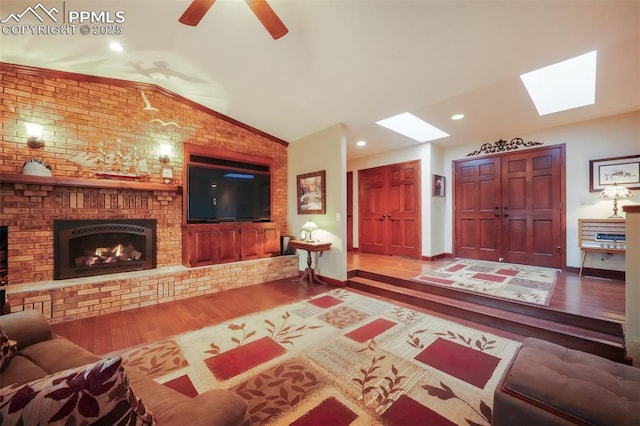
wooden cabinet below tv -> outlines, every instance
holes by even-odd
[[[192,267],[271,257],[280,254],[280,232],[276,224],[272,222],[241,222],[239,223],[191,224],[183,225],[183,264],[188,267]]]

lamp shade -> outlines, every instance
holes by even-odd
[[[302,229],[304,229],[310,231],[317,230],[318,228],[318,227],[315,223],[311,221],[307,221],[303,226]]]
[[[630,198],[632,195],[631,191],[627,188],[622,186],[618,186],[614,181],[613,185],[606,188],[600,193],[600,197],[603,198],[613,199],[613,215],[609,218],[622,218],[617,214],[618,210],[617,202],[619,198]]]
[[[630,198],[632,195],[631,191],[625,187],[619,186],[615,183],[613,185],[606,188],[600,192],[600,197],[603,198],[615,199],[616,198]]]

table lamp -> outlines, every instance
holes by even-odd
[[[632,195],[631,191],[625,187],[619,186],[615,183],[613,185],[606,188],[600,193],[600,198],[606,198],[613,199],[613,215],[608,218],[621,218],[623,217],[618,215],[618,209],[617,202],[619,198],[630,198]]]
[[[306,231],[306,242],[313,242],[312,233],[312,231],[319,229],[317,225],[311,221],[307,221],[303,226],[302,229]]]

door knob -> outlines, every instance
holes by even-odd
[[[509,216],[508,214],[503,214],[503,218],[504,216],[505,218]]]

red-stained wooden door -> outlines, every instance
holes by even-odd
[[[500,187],[501,165],[500,158],[492,157],[454,162],[454,202],[455,212],[454,231],[455,257],[488,260],[494,261],[499,259],[501,247],[500,234],[501,212]]]
[[[421,254],[420,223],[420,161],[415,161],[402,163],[362,170],[358,171],[359,183],[359,249],[363,252],[419,258]]]
[[[564,145],[528,150],[517,153],[454,162],[455,198],[454,239],[455,255],[459,257],[499,261],[557,268],[563,269],[566,257],[565,247],[566,243],[563,205],[564,195]]]

